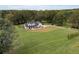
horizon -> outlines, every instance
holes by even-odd
[[[70,9],[78,9],[79,7],[79,5],[0,5],[0,10],[57,10]]]

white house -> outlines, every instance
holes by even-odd
[[[27,29],[27,28],[31,29],[34,28],[38,28],[42,27],[42,23],[38,21],[34,22],[35,21],[31,22],[28,22],[24,24],[24,28]]]

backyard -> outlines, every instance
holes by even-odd
[[[77,31],[76,30],[76,29],[67,28],[56,26],[52,26],[52,28],[47,29],[50,30],[46,32],[36,31],[38,32],[33,31],[29,31],[25,30],[22,26],[15,26],[16,28],[15,27],[17,38],[18,39],[14,40],[14,41],[12,45],[13,45],[10,51],[8,52],[11,53],[18,53],[23,54],[21,53],[26,54],[41,54],[39,53],[43,54],[48,53],[46,54],[52,53],[50,54],[55,53],[62,53],[60,54],[65,53],[79,53],[79,38],[78,40],[79,36],[73,38],[69,40],[68,39],[68,33],[73,32]]]

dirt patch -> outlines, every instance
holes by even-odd
[[[40,28],[36,29],[29,30],[27,31],[36,32],[47,32],[51,30],[50,28]]]

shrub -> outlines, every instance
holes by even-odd
[[[9,51],[9,48],[11,45],[13,37],[13,31],[14,29],[11,23],[8,21],[1,18],[0,19],[0,53],[3,53],[7,51],[8,49]]]

